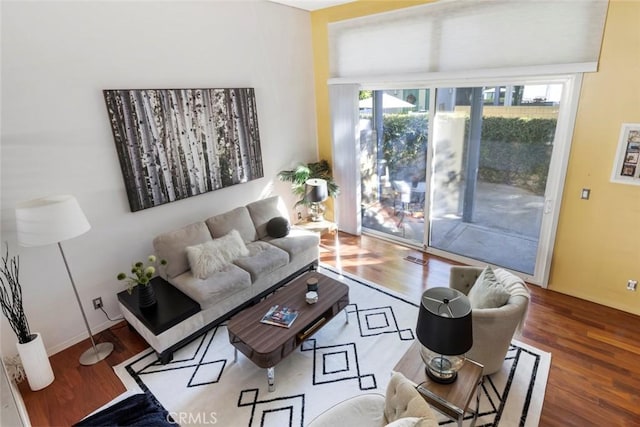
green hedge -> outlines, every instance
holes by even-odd
[[[482,139],[480,158],[479,179],[488,182],[514,185],[540,194],[544,193],[556,124],[556,119],[540,119],[484,117],[482,127]],[[392,179],[408,179],[412,177],[424,180],[424,174],[416,177],[416,172],[424,170],[426,158],[426,146],[428,126],[428,114],[386,114],[382,117],[384,121],[383,140],[383,153]],[[465,123],[468,132],[469,120]]]
[[[536,119],[489,117],[484,117],[482,128],[482,142],[480,150],[480,161],[478,177],[481,181],[511,185],[526,189],[538,195],[544,194],[556,125],[556,119]]]
[[[426,164],[426,152],[428,132],[428,113],[420,114],[385,114],[383,118],[383,155],[389,169],[391,179],[407,180],[413,177],[417,179],[424,179],[424,171]],[[421,176],[414,177],[415,173],[421,171]]]

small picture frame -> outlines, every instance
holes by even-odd
[[[614,165],[611,177],[612,182],[625,184],[640,185],[640,123],[623,123],[621,129]]]

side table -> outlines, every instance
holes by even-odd
[[[191,316],[199,312],[201,308],[199,304],[172,285],[160,277],[155,277],[150,282],[150,286],[152,286],[156,296],[157,304],[144,310],[139,307],[138,300],[138,286],[134,287],[131,294],[126,290],[118,293],[117,296],[122,308],[128,311],[132,314],[151,332],[156,336],[176,325]],[[172,357],[172,351],[167,353],[166,351],[159,356],[163,364],[170,361]],[[144,334],[139,331],[140,335],[144,337]]]
[[[456,381],[450,384],[443,384],[432,381],[425,372],[425,366],[419,353],[420,347],[419,341],[415,341],[393,370],[401,373],[408,379],[416,384],[418,390],[426,401],[433,407],[445,415],[456,421],[458,426],[462,426],[465,413],[473,413],[472,427],[474,426],[478,415],[480,393],[479,386],[482,382],[482,376],[483,366],[474,361],[467,359],[459,372]],[[474,394],[476,395],[476,406],[475,411],[469,410],[469,405]]]
[[[296,227],[310,231],[317,232],[321,234],[328,233],[333,234],[337,232],[337,224],[334,222],[326,220],[321,221],[317,221],[305,220],[307,221],[302,221],[295,224],[295,228]]]

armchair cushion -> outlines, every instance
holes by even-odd
[[[507,303],[511,295],[498,279],[490,266],[487,266],[478,277],[473,286],[469,291],[468,296],[472,309],[478,309],[497,308],[502,306]]]
[[[385,425],[385,427],[429,427],[435,425],[428,420],[424,418],[414,417],[404,417],[392,422]]]
[[[414,384],[400,373],[394,372],[388,385],[385,398],[384,414],[387,422],[393,422],[408,417],[415,417],[422,421],[419,425],[426,426],[430,425],[437,426],[438,424],[433,411],[416,389]],[[427,421],[432,421],[432,424]]]
[[[339,403],[326,411],[313,420],[307,427],[357,426],[378,427],[386,426],[401,427],[437,427],[438,423],[435,414],[411,382],[400,373],[395,372],[392,376],[388,385],[385,396],[370,394],[356,396]]]

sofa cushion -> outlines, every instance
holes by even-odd
[[[234,229],[224,236],[195,246],[188,246],[186,250],[190,268],[194,276],[199,279],[206,279],[214,273],[241,256],[248,256],[249,252],[238,231]]]
[[[476,309],[497,308],[502,306],[508,301],[510,294],[497,278],[490,266],[487,266],[478,277],[476,281],[470,290],[468,296],[472,310]]]
[[[233,229],[237,230],[245,243],[249,243],[258,239],[255,227],[246,207],[238,207],[228,212],[208,218],[205,222],[211,234],[214,238],[218,238],[228,234]]]
[[[159,235],[153,240],[153,244],[157,258],[167,260],[166,273],[170,279],[190,269],[186,251],[186,247],[200,244],[212,240],[209,230],[204,222],[198,222],[173,231],[167,232]]]
[[[275,238],[280,238],[284,237],[288,235],[290,231],[290,225],[288,219],[281,217],[275,217],[268,221],[266,229],[269,236]]]
[[[285,265],[289,262],[289,257],[288,253],[268,243],[261,241],[258,241],[247,244],[249,255],[245,257],[241,257],[235,260],[234,264],[247,271],[251,274],[252,282],[255,282],[259,276],[269,273]]]
[[[275,246],[287,252],[292,260],[295,256],[295,255],[303,252],[312,247],[318,248],[320,241],[320,234],[296,228],[294,227],[287,236],[280,238],[267,238],[266,241]]]
[[[279,196],[275,196],[264,199],[251,203],[246,206],[248,210],[258,235],[259,240],[268,237],[267,226],[270,219],[277,217],[288,217],[288,213],[283,201]]]
[[[251,286],[251,279],[250,274],[246,271],[233,264],[228,264],[221,270],[214,273],[206,279],[202,280],[194,277],[190,270],[172,279],[172,284],[201,305],[203,311],[224,299]]]

